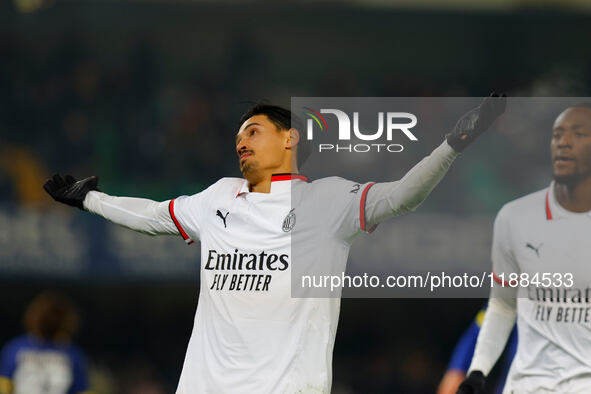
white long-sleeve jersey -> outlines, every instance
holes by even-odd
[[[591,389],[591,294],[591,244],[588,239],[591,232],[591,212],[577,213],[566,211],[554,198],[554,182],[550,187],[517,199],[505,205],[498,214],[495,222],[492,251],[493,272],[499,285],[492,289],[490,303],[478,338],[470,371],[479,370],[487,375],[501,353],[517,316],[518,346],[503,393],[588,393]]]
[[[247,180],[237,178],[223,178],[200,193],[162,202],[136,198],[114,197],[97,191],[89,192],[83,204],[87,210],[131,229],[149,234],[180,234],[188,244],[198,239],[201,243],[200,295],[192,333],[177,390],[178,394],[205,393],[330,393],[332,354],[340,306],[340,298],[292,298],[292,271],[302,271],[301,264],[324,265],[327,272],[344,269],[352,240],[363,231],[371,232],[376,225],[387,218],[414,210],[428,195],[441,179],[458,154],[445,142],[398,181],[387,183],[371,183],[360,184],[337,177],[330,177],[311,182],[301,175],[289,174],[273,174],[270,193],[250,192]],[[298,248],[300,259],[294,260],[294,248]]]

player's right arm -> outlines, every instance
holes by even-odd
[[[503,351],[512,331],[517,316],[517,287],[507,282],[502,282],[499,277],[495,275],[498,285],[493,286],[490,293],[488,307],[479,333],[473,358],[468,371],[468,376],[458,390],[458,394],[476,394],[484,392],[484,378],[488,375]],[[493,274],[503,273],[506,278],[511,273],[519,273],[519,268],[512,250],[512,237],[508,210],[506,206],[498,213],[494,226],[492,251],[491,256],[493,264]]]
[[[156,202],[149,199],[111,196],[98,190],[98,177],[91,177],[78,181],[70,176],[61,177],[58,173],[44,183],[44,188],[56,201],[97,214],[113,222],[136,231],[152,235],[165,234],[177,235],[181,233],[180,227],[174,220],[174,213],[171,209],[172,201]]]
[[[136,231],[151,235],[158,235],[162,234],[179,235],[179,230],[173,220],[170,211],[170,205],[171,201],[158,202],[144,198],[116,197],[97,191],[92,191],[88,193],[83,202],[84,208],[88,211],[99,215],[113,222]]]
[[[484,386],[485,378],[490,372],[503,351],[514,326],[516,317],[516,305],[515,298],[506,298],[495,295],[491,291],[491,296],[482,326],[479,333],[473,358],[469,368],[468,376],[460,386],[458,390],[458,394],[477,394],[484,393]]]

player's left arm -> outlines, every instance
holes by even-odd
[[[452,131],[446,135],[446,140],[428,156],[415,165],[403,178],[398,181],[374,184],[367,192],[365,207],[366,223],[376,224],[388,218],[415,210],[427,197],[444,176],[457,156],[478,136],[488,129],[497,118],[504,112],[506,104],[506,96],[497,96],[494,92],[477,107],[468,112],[461,117]]]

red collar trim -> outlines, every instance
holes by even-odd
[[[553,219],[551,209],[550,210],[549,196],[550,190],[548,190],[546,196],[545,203],[545,207],[547,220],[551,220]]]
[[[310,182],[306,176],[300,174],[292,173],[278,173],[276,174],[272,174],[271,181],[272,182],[276,181],[280,181],[296,179],[302,180],[306,182]],[[239,191],[236,195],[236,197],[246,193],[246,191]],[[244,182],[248,182],[245,179]]]
[[[277,174],[272,174],[271,181],[272,182],[276,181],[280,181],[296,179],[302,180],[306,182],[310,182],[306,176],[300,174],[292,173],[279,173]]]

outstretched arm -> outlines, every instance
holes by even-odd
[[[83,203],[84,208],[90,212],[97,214],[113,222],[136,231],[152,235],[166,234],[175,235],[180,234],[170,214],[169,209],[170,201],[158,202],[147,199],[140,198],[120,197],[114,197],[98,191],[91,191],[87,195]]]
[[[374,184],[368,191],[365,209],[366,221],[371,224],[376,224],[391,217],[406,213],[414,210],[422,203],[444,176],[459,153],[455,151],[444,141],[439,147],[413,167],[403,178],[398,181]]]
[[[173,220],[169,210],[170,201],[156,202],[148,199],[110,196],[98,190],[98,178],[94,176],[78,181],[71,176],[55,174],[44,184],[44,188],[56,201],[97,214],[111,221],[136,231],[152,235],[165,234],[178,235],[179,231]]]
[[[479,106],[466,113],[460,118],[451,132],[446,135],[446,141],[416,165],[399,181],[375,184],[368,191],[365,210],[367,223],[374,225],[391,217],[412,211],[421,204],[440,181],[448,170],[456,157],[461,152],[479,135],[488,129],[492,124],[505,110],[506,100],[504,95],[499,96],[493,93],[489,97],[485,98]]]

